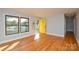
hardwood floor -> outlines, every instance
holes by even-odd
[[[70,31],[66,32],[64,40],[63,44],[64,42],[64,44],[63,48],[67,50],[73,50],[71,51],[75,50],[79,50],[78,48],[78,44],[76,40],[76,38],[73,32],[68,32]]]
[[[72,32],[68,32],[65,34],[65,38],[61,37],[54,36],[46,34],[40,34],[40,39],[38,40],[34,40],[34,36],[27,37],[20,39],[5,43],[0,45],[0,51],[70,51],[74,50],[75,51],[79,51],[78,45],[75,38],[74,34]]]

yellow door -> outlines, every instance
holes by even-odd
[[[40,33],[46,33],[46,22],[45,18],[41,18],[39,21],[39,29]]]

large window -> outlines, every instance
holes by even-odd
[[[6,34],[14,34],[19,32],[18,27],[19,29],[18,24],[19,24],[18,17],[14,16],[12,16],[6,15],[5,18],[6,19],[5,22],[5,26],[6,30],[5,28],[6,32],[5,30]]]
[[[14,34],[22,32],[28,32],[29,30],[29,18],[20,17],[22,18],[15,16],[6,15],[5,18],[5,34],[7,35]]]
[[[27,18],[22,17],[20,18],[21,22],[21,32],[28,32],[29,30],[29,19]]]

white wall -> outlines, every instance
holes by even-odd
[[[76,38],[79,44],[79,11],[76,17]]]
[[[15,12],[8,9],[7,9],[3,8],[5,9],[0,9],[0,43],[7,42],[5,41],[10,41],[16,39],[29,36],[33,34],[32,32],[33,32],[32,26],[32,22],[34,18],[32,15],[32,17],[28,16]],[[30,24],[29,28],[29,32],[16,34],[11,35],[7,35],[6,37],[5,33],[5,15],[11,15],[18,16],[29,17],[29,24]]]
[[[58,14],[53,16],[47,16],[46,18],[47,26],[46,24],[47,30],[48,35],[49,34],[61,36],[64,36],[64,13],[60,13],[62,14]]]

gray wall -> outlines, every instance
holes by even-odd
[[[46,25],[47,29],[47,33],[49,34],[53,34],[52,35],[54,34],[62,36],[64,36],[64,13],[60,13],[62,14],[58,14],[53,16],[48,16],[46,17],[47,27]]]
[[[0,43],[7,42],[5,41],[10,41],[16,39],[29,36],[33,34],[32,23],[32,22],[34,18],[34,17],[27,16],[16,12],[14,11],[12,11],[8,9],[2,8],[4,9],[0,9]],[[29,28],[29,32],[16,34],[11,35],[7,35],[6,37],[5,33],[5,15],[11,15],[18,16],[29,17],[29,24],[30,24]]]

